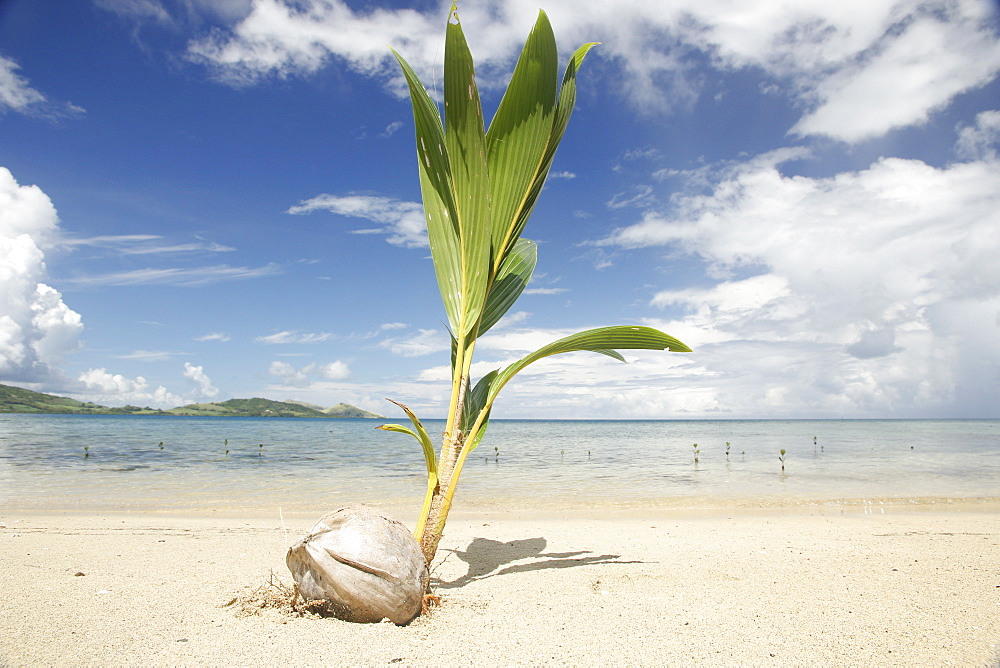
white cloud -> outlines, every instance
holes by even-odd
[[[188,362],[184,362],[184,376],[194,382],[198,389],[199,394],[206,398],[213,398],[219,395],[219,389],[213,386],[211,379],[204,373],[203,366],[195,366]]]
[[[304,387],[310,384],[307,370],[311,370],[312,364],[303,370],[297,369],[287,362],[276,360],[271,363],[268,370],[269,375],[280,378],[284,384],[294,386]]]
[[[119,374],[113,374],[102,368],[92,368],[81,374],[77,379],[81,386],[74,394],[88,401],[111,406],[119,406],[126,404],[164,408],[177,406],[186,402],[182,397],[172,394],[162,385],[150,391],[147,381],[141,376],[132,379]]]
[[[393,354],[405,357],[418,357],[430,354],[450,350],[450,340],[447,332],[439,330],[420,329],[418,333],[405,338],[401,337],[388,338],[380,342],[380,346],[389,349]]]
[[[348,364],[340,360],[323,365],[312,363],[298,369],[285,361],[273,361],[268,370],[269,375],[280,379],[283,385],[298,388],[308,388],[316,383],[315,378],[331,381],[340,381],[348,379],[352,374]]]
[[[953,3],[944,9],[945,15],[919,15],[903,24],[904,28],[889,33],[873,46],[874,55],[859,54],[857,58],[817,84],[812,92],[819,104],[793,127],[792,132],[802,135],[821,134],[852,142],[879,136],[894,128],[923,124],[932,112],[944,106],[957,94],[982,85],[993,79],[1000,68],[1000,42],[995,34],[978,28],[976,19],[967,15],[977,3]]]
[[[254,0],[182,0],[178,2],[169,2],[169,0],[94,0],[95,4],[100,8],[116,15],[132,27],[132,37],[141,47],[146,48],[139,38],[140,29],[148,25],[155,25],[174,31],[178,31],[191,24],[197,25],[207,21],[235,22],[249,14]]]
[[[386,126],[384,130],[381,134],[381,136],[387,138],[392,136],[396,132],[404,126],[404,123],[400,121],[395,121]]]
[[[318,369],[322,377],[328,380],[345,380],[351,376],[351,372],[349,366],[343,362],[339,360],[322,366]]]
[[[0,115],[9,110],[30,116],[38,116],[48,118],[56,118],[81,114],[84,110],[71,104],[61,104],[50,102],[45,95],[30,86],[28,80],[18,74],[19,66],[15,61],[0,55]]]
[[[492,327],[490,331],[498,331],[515,327],[527,321],[531,316],[530,312],[522,311],[512,312],[514,313],[509,312],[500,318],[501,319]]]
[[[95,4],[99,7],[135,22],[151,22],[167,25],[171,25],[175,22],[167,10],[158,0],[95,0]]]
[[[34,106],[45,102],[46,98],[43,94],[30,87],[27,80],[20,76],[17,72],[19,68],[16,62],[0,55],[0,111],[12,110],[24,113]]]
[[[270,335],[257,337],[253,340],[257,343],[272,344],[308,344],[319,343],[331,340],[335,338],[333,334],[324,332],[322,333],[302,333],[287,331],[282,331]]]
[[[315,72],[333,55],[347,62],[352,69],[367,74],[384,74],[388,68],[387,43],[405,50],[429,48],[425,36],[430,33],[430,18],[412,10],[393,10],[375,9],[368,13],[356,14],[341,1],[305,2],[295,6],[271,0],[257,0],[249,14],[228,33],[214,33],[191,44],[189,50],[191,57],[214,66],[221,79],[238,84],[251,83],[263,77]]]
[[[271,263],[260,267],[236,267],[228,265],[215,265],[202,267],[180,268],[165,268],[161,269],[151,268],[73,278],[65,282],[82,287],[141,285],[171,285],[183,287],[197,287],[227,281],[252,279],[279,274],[281,270],[277,264]]]
[[[220,332],[212,332],[196,338],[195,340],[201,342],[211,342],[209,341],[227,342],[231,340],[231,336],[229,334]]]
[[[292,207],[286,212],[292,214],[303,214],[321,210],[352,218],[360,218],[384,225],[378,232],[387,235],[389,243],[406,247],[424,247],[428,245],[423,209],[420,203],[396,200],[392,198],[369,195],[354,194],[343,196],[324,194],[302,202],[298,205]],[[359,230],[366,233],[372,230]]]
[[[785,92],[806,112],[794,130],[800,134],[821,134],[850,142],[876,136],[895,128],[920,123],[959,93],[988,83],[1000,69],[1000,42],[993,24],[994,8],[989,0],[874,0],[862,4],[806,0],[791,4],[783,0],[737,3],[727,0],[686,0],[668,5],[630,0],[615,2],[551,0],[545,6],[563,48],[600,40],[599,56],[621,68],[620,91],[642,111],[659,111],[694,104],[704,84],[690,63],[702,59],[721,71],[755,69],[771,82],[769,88]],[[440,81],[444,11],[439,4],[425,14],[410,9],[354,11],[340,0],[307,0],[294,5],[278,0],[256,0],[252,12],[228,31],[218,31],[190,44],[190,57],[214,67],[222,78],[244,85],[271,76],[285,77],[314,72],[334,61],[360,74],[384,80],[395,94],[405,95],[398,69],[385,45],[392,45],[410,62],[430,88]],[[537,11],[534,5],[508,0],[494,4],[462,6],[462,20],[474,45],[482,88],[496,87],[504,81]]]
[[[974,160],[997,160],[997,148],[1000,143],[1000,110],[990,110],[979,113],[976,118],[974,125],[958,127],[959,135],[956,145],[956,152],[961,157]]]
[[[48,197],[37,186],[20,186],[8,169],[0,167],[0,378],[23,382],[39,382],[53,377],[64,356],[77,350],[83,326],[81,317],[64,303],[58,291],[42,282],[47,277],[43,251],[57,235],[58,220],[56,211]]]
[[[117,359],[137,360],[147,362],[157,362],[169,360],[171,358],[180,355],[184,355],[187,353],[182,353],[166,351],[157,351],[137,350],[130,353],[121,355],[112,356]]]
[[[695,348],[698,370],[692,381],[712,388],[717,403],[736,413],[761,415],[996,414],[988,396],[996,394],[1000,355],[1000,264],[994,260],[1000,253],[1000,164],[993,158],[936,168],[916,160],[882,159],[863,170],[820,179],[782,175],[776,166],[796,153],[778,152],[724,170],[710,194],[678,197],[670,215],[648,212],[639,223],[616,231],[601,243],[629,248],[664,245],[674,252],[702,258],[716,285],[660,291],[651,302],[679,314],[674,319],[656,322]]]
[[[654,203],[652,186],[644,185],[638,185],[630,188],[628,191],[617,193],[606,203],[607,207],[613,209],[618,209],[632,206],[641,208],[652,205]]]
[[[404,329],[408,327],[407,323],[395,322],[391,322],[389,323],[383,323],[379,328],[380,330],[385,331]]]

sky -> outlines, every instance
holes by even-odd
[[[655,326],[689,344],[692,354],[626,351],[627,364],[586,352],[550,358],[529,367],[503,390],[492,415],[499,418],[1000,418],[1000,18],[995,0],[671,0],[462,1],[458,8],[474,57],[488,123],[540,6],[551,20],[563,60],[584,42],[600,42],[580,69],[577,106],[525,236],[539,243],[538,269],[523,297],[477,347],[474,377],[499,368],[557,338],[591,327],[632,324]],[[444,417],[448,401],[448,335],[423,226],[411,109],[391,45],[412,64],[433,96],[440,98],[444,33],[451,1],[378,2],[317,0],[0,0],[0,382],[103,404],[163,407],[257,396],[329,406],[342,401],[390,416],[401,415],[385,398],[403,402],[425,418]]]

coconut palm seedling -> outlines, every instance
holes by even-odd
[[[657,330],[640,326],[613,326],[583,331],[552,342],[502,369],[493,370],[475,382],[469,377],[477,340],[494,326],[516,301],[531,278],[537,260],[537,244],[521,236],[542,189],[575,104],[577,72],[594,43],[584,44],[571,55],[560,85],[558,79],[558,56],[553,32],[545,12],[540,12],[519,58],[506,91],[487,130],[484,123],[471,54],[454,4],[446,30],[444,66],[444,118],[409,63],[393,50],[408,85],[415,123],[418,170],[431,255],[451,335],[451,394],[441,447],[438,452],[416,414],[396,401],[413,426],[385,425],[378,428],[409,434],[418,440],[424,452],[428,480],[425,499],[414,533],[429,564],[436,552],[467,456],[482,442],[498,392],[520,371],[537,361],[556,354],[590,350],[625,362],[620,350],[640,349],[691,352],[685,344]]]

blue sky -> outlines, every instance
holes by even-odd
[[[661,328],[694,348],[693,355],[628,352],[628,365],[585,353],[552,358],[529,368],[503,391],[495,417],[569,418],[1000,417],[1000,17],[990,0],[822,2],[687,0],[652,2],[553,0],[544,3],[564,56],[584,42],[599,41],[581,70],[577,108],[525,237],[539,241],[539,263],[531,286],[505,320],[480,341],[474,374],[483,374],[572,331],[611,324],[645,324]],[[446,412],[448,339],[422,224],[409,102],[388,46],[400,50],[432,90],[439,90],[448,2],[342,2],[338,0],[1,0],[0,5],[0,382],[102,403],[165,406],[254,395],[329,405],[343,401],[393,416],[388,396],[431,418]],[[459,6],[473,52],[487,116],[492,114],[539,4],[504,0]]]

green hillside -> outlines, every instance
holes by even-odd
[[[323,410],[322,412],[330,417],[343,418],[387,419],[384,416],[358,408],[352,405],[344,403],[340,403],[332,407]]]
[[[99,414],[108,412],[108,408],[97,404],[81,402],[73,399],[40,393],[17,387],[0,384],[0,413],[48,413],[63,414],[67,413],[88,414]]]
[[[197,416],[267,417],[315,417],[324,418],[329,416],[323,412],[300,404],[276,401],[260,398],[232,399],[222,402],[199,403],[171,409],[167,412],[174,415]]]
[[[343,403],[326,409],[301,402],[282,402],[262,398],[232,399],[222,402],[198,403],[171,409],[166,411],[147,407],[143,408],[136,406],[110,407],[37,392],[17,387],[0,384],[0,413],[96,414],[115,415],[163,415],[237,417],[301,417],[324,418],[365,418],[384,419],[383,416]]]

